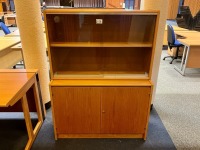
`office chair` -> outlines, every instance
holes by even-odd
[[[10,34],[11,33],[7,26],[2,22],[0,22],[0,26],[3,31],[4,31],[5,35]]]
[[[172,64],[175,58],[176,60],[178,57],[179,46],[180,47],[184,46],[179,42],[176,40],[174,30],[172,26],[170,25],[167,26],[168,36],[168,46],[170,49],[170,50],[174,47],[178,48],[177,49],[175,56],[167,56],[162,59],[164,60],[169,57],[172,58],[172,61],[169,63]]]

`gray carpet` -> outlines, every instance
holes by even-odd
[[[177,72],[174,68],[174,64],[176,65],[180,65],[180,61],[176,62],[176,61],[171,65],[169,63],[170,59],[166,59],[165,61],[161,60],[160,70],[159,72],[157,89],[156,94],[156,98],[154,102],[154,105],[161,119],[170,135],[177,149],[200,149],[200,69],[186,69],[186,76],[183,76]],[[167,51],[163,51],[162,58],[167,55]]]
[[[51,108],[47,112],[47,116],[37,137],[34,143],[33,142],[32,150],[42,150],[46,149],[51,150],[59,150],[63,149],[72,150],[122,150],[145,149],[172,149],[170,150],[176,149],[173,143],[161,121],[155,109],[152,110],[150,116],[148,135],[147,140],[145,141],[141,139],[60,139],[56,141],[54,139],[53,127],[52,123]],[[11,119],[8,115],[4,116],[3,119],[0,119],[0,149],[5,150],[22,150],[26,144],[27,140],[27,135],[24,120],[22,119],[18,119],[18,121],[13,113],[11,117],[16,119]],[[17,118],[20,118],[23,116],[17,115]],[[33,122],[34,124],[37,120],[36,121],[34,117]]]
[[[33,145],[32,150],[40,150],[44,149],[53,150],[61,149],[76,150],[122,150],[143,149],[175,149],[174,145],[164,127],[155,109],[151,110],[151,115],[149,125],[149,129],[148,136],[146,141],[139,139],[60,139],[56,141],[54,139],[52,120],[51,118],[50,111],[48,111],[48,115],[46,119],[38,136]]]

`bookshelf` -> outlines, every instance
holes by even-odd
[[[51,70],[51,80],[50,87],[52,100],[54,124],[55,138],[68,138],[77,137],[82,138],[97,137],[108,138],[119,137],[142,138],[146,139],[152,88],[151,77],[154,54],[156,34],[157,31],[159,11],[134,11],[119,9],[47,9],[45,12],[45,22],[47,33],[48,50]]]

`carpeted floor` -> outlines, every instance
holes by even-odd
[[[170,59],[166,59],[165,61],[161,60],[160,70],[159,72],[157,89],[156,94],[156,98],[154,102],[155,109],[156,109],[172,139],[177,149],[200,149],[200,69],[186,69],[186,76],[183,76],[174,69],[174,65],[169,64]],[[163,51],[162,58],[167,55],[167,51]],[[175,65],[181,64],[174,61]]]
[[[176,149],[172,141],[162,123],[155,109],[151,111],[148,134],[147,140],[145,141],[141,139],[60,139],[56,141],[54,139],[53,126],[52,122],[51,109],[47,110],[47,116],[37,137],[34,143],[33,142],[32,150],[61,150],[65,149],[70,150],[122,150],[145,149],[151,150],[158,149],[164,149],[168,150],[169,149],[173,150]],[[10,115],[5,113],[3,114],[0,113],[0,120],[0,149],[5,150],[23,150],[26,144],[27,140],[27,136],[26,129],[22,114],[19,115],[19,113]],[[37,121],[34,116],[33,122]]]
[[[47,117],[43,126],[38,136],[33,145],[32,150],[40,150],[44,149],[53,150],[59,150],[63,149],[72,150],[123,150],[144,149],[167,149],[172,149],[170,150],[176,149],[174,145],[164,127],[155,109],[154,108],[151,112],[149,125],[148,136],[146,141],[145,141],[141,139],[60,139],[56,141],[54,140],[53,127],[52,122],[51,115],[49,115],[50,111],[48,111],[48,117]]]

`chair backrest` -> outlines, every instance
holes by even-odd
[[[2,22],[0,22],[0,26],[4,32],[6,34],[7,34],[11,33],[7,26]]]
[[[168,35],[168,42],[173,45],[175,42],[175,35],[173,27],[171,25],[167,25]]]

